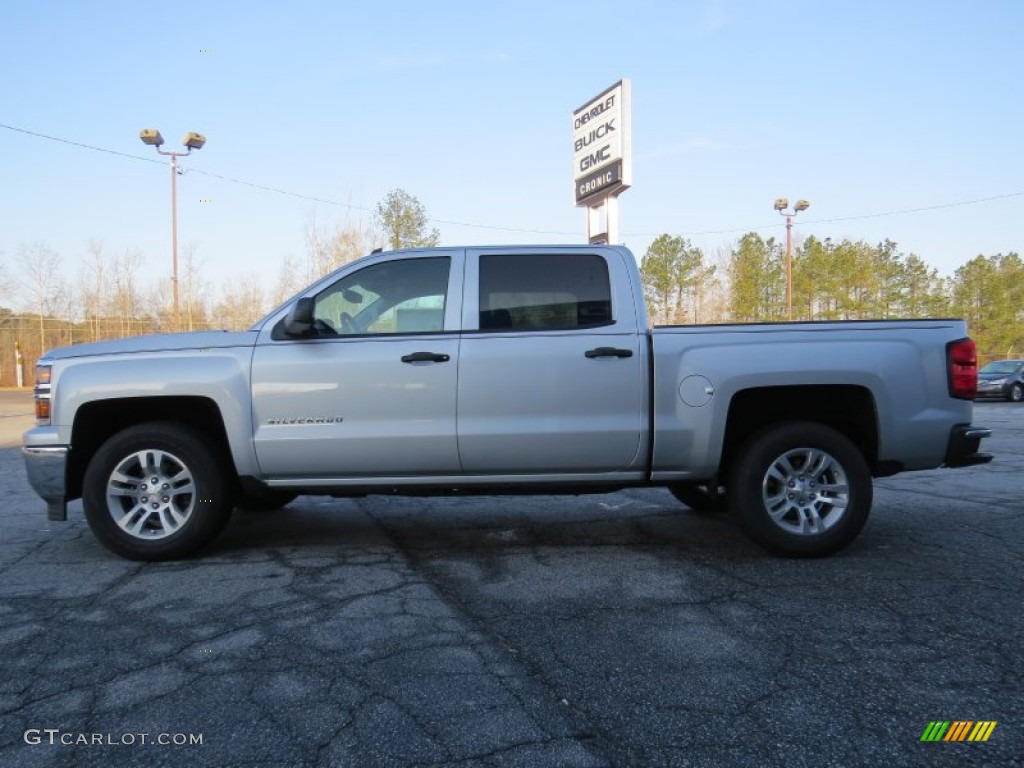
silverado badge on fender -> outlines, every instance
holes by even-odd
[[[292,425],[315,424],[331,424],[343,422],[343,417],[324,417],[318,416],[314,417],[309,417],[284,418],[276,419],[268,419],[266,425]]]

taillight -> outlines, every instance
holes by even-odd
[[[977,392],[977,356],[975,342],[969,338],[965,338],[946,344],[947,358],[949,393],[951,397],[959,399],[973,400]]]

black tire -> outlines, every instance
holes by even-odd
[[[730,477],[729,507],[745,531],[753,540],[772,552],[788,557],[819,557],[837,552],[852,542],[863,528],[871,508],[873,490],[870,471],[862,454],[846,436],[831,428],[815,422],[793,422],[768,428],[750,438],[737,454],[739,458]]]
[[[678,501],[698,512],[713,514],[717,514],[727,511],[728,505],[724,497],[712,497],[705,485],[679,484],[673,484],[667,488]]]
[[[1024,399],[1024,388],[1021,384],[1015,383],[1011,387],[1007,395],[1007,400],[1020,403]]]
[[[218,535],[231,516],[232,498],[222,462],[201,433],[189,427],[169,422],[151,422],[130,427],[114,435],[103,444],[90,461],[83,480],[83,506],[88,523],[101,543],[113,552],[132,560],[157,561],[183,558],[194,554]]]
[[[237,509],[250,512],[274,511],[286,506],[296,499],[299,494],[293,492],[274,489],[264,489],[253,492],[239,490],[235,496],[234,504]]]

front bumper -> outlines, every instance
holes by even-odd
[[[68,446],[24,446],[22,450],[30,485],[47,504],[47,518],[52,521],[63,521],[67,520],[66,501],[66,473]]]
[[[993,458],[992,454],[979,452],[980,441],[991,436],[991,430],[970,425],[956,425],[952,430],[948,442],[944,465],[948,467],[959,467],[968,466],[990,462]]]

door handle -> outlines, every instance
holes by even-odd
[[[585,352],[585,356],[590,359],[607,357],[628,358],[632,356],[633,352],[629,349],[625,349],[609,347],[599,347]]]
[[[450,359],[449,355],[429,352],[417,352],[402,356],[400,360],[404,363],[437,362],[438,363],[448,362]]]

